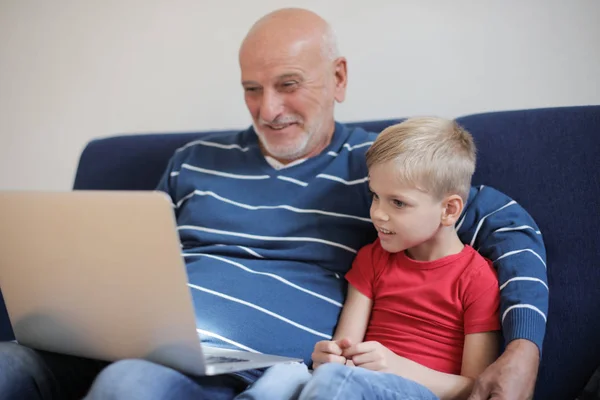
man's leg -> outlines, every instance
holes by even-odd
[[[300,396],[300,400],[313,400],[317,399],[342,400],[362,399],[385,400],[399,399],[408,400],[438,400],[436,396],[424,386],[396,375],[392,374],[377,372],[358,367],[348,367],[343,365],[331,363],[320,366],[315,372],[312,379],[307,383]]]
[[[108,363],[100,361],[35,350],[10,342],[0,342],[0,399],[40,400],[73,399],[80,399],[85,395],[94,379]]]
[[[102,371],[94,383],[85,400],[119,400],[124,399],[133,400],[173,399],[184,400],[188,399],[201,400],[205,399],[224,400],[231,400],[248,386],[249,382],[233,374],[201,377],[191,377],[164,366],[143,360],[124,360],[113,363]]]

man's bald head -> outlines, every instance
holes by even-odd
[[[297,43],[309,44],[320,46],[323,58],[327,61],[332,61],[339,57],[339,52],[335,33],[329,23],[312,11],[298,8],[287,8],[274,11],[259,19],[250,29],[241,45],[240,58],[244,50],[254,51],[258,47],[290,46]]]
[[[339,56],[333,31],[327,22],[313,12],[300,9],[282,9],[266,15],[253,25],[240,47],[239,59],[246,104],[253,119],[254,127],[264,153],[284,162],[290,162],[299,159],[318,155],[329,143],[334,132],[334,103],[344,101],[346,85],[346,60]]]

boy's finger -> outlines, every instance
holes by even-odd
[[[326,353],[313,353],[312,357],[313,363],[317,363],[321,364],[328,363],[332,363],[345,364],[346,362],[346,358],[342,356]]]
[[[344,349],[342,355],[347,358],[351,358],[353,356],[360,354],[367,353],[371,352],[375,350],[376,346],[375,342],[363,342]]]
[[[341,339],[336,341],[336,342],[341,349],[343,350],[352,346],[352,341],[348,338],[345,338]]]
[[[315,353],[320,352],[333,354],[338,356],[342,354],[342,350],[336,342],[330,341],[323,341],[316,344],[315,349]]]

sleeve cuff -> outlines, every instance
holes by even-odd
[[[542,349],[546,327],[546,319],[542,312],[535,308],[521,307],[523,308],[514,308],[510,309],[503,315],[502,324],[503,335],[505,340],[505,345],[507,345],[512,341],[518,339],[526,339],[536,344],[539,350],[541,359]]]

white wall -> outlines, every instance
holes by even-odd
[[[350,82],[347,101],[337,109],[337,118],[343,121],[399,117],[414,114],[437,114],[450,117],[491,110],[600,103],[600,0],[469,1],[465,0],[324,0],[320,1],[254,0],[94,0],[0,0],[0,189],[41,189],[66,190],[71,187],[79,154],[89,139],[120,133],[179,131],[244,127],[251,122],[244,107],[237,63],[238,44],[251,24],[263,14],[282,6],[300,6],[312,9],[330,21],[338,33],[341,50],[348,57]]]

